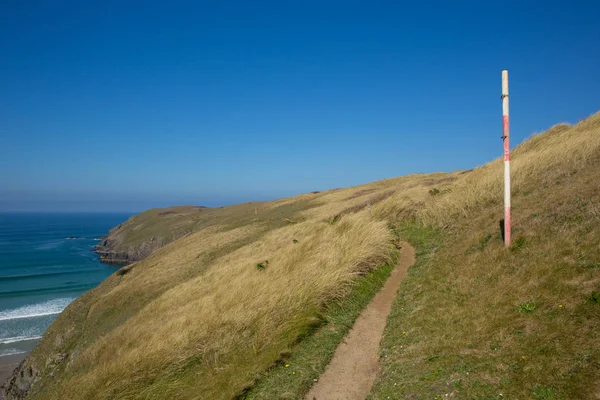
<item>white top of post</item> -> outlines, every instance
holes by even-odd
[[[508,96],[509,92],[508,91],[508,70],[503,70],[502,73],[502,95],[503,103],[502,101],[503,111],[503,116],[508,116],[509,112]],[[504,134],[508,135],[508,132],[504,132]]]
[[[510,128],[509,121],[509,110],[508,87],[508,70],[502,70],[502,101],[503,123],[503,132],[504,162],[504,204],[505,208],[504,231],[505,246],[509,247],[511,240],[511,194],[510,171],[510,147],[509,132]]]

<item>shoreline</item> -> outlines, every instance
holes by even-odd
[[[3,386],[12,373],[19,365],[31,352],[24,352],[22,353],[3,356],[0,356],[0,386]],[[4,400],[4,396],[0,390],[0,400]]]

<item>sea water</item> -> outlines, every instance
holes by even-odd
[[[44,332],[61,311],[80,294],[96,286],[117,269],[117,267],[101,263],[92,249],[102,235],[106,234],[110,228],[126,220],[131,214],[93,213],[69,213],[56,214],[40,213],[0,213],[0,357],[30,351],[39,341]]]

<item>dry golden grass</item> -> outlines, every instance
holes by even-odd
[[[384,222],[369,219],[365,212],[345,217],[335,224],[319,221],[308,221],[273,230],[256,240],[218,257],[195,276],[191,271],[198,254],[204,254],[207,241],[202,231],[166,246],[148,258],[127,268],[131,268],[111,290],[103,294],[91,305],[86,322],[88,331],[95,327],[102,336],[88,332],[89,346],[79,349],[67,368],[61,385],[40,394],[40,398],[148,398],[230,398],[251,382],[253,375],[265,369],[304,332],[318,322],[321,308],[326,301],[345,295],[354,278],[388,259],[392,251],[392,237]],[[108,322],[118,306],[119,315],[136,302],[137,295],[147,298],[129,318],[119,324]],[[168,288],[150,300],[145,292],[156,291],[164,283]],[[269,263],[262,271],[256,265],[265,261]],[[209,242],[223,238],[216,233]],[[169,277],[180,284],[168,285]]]
[[[535,135],[515,148],[511,155],[511,177],[513,193],[534,182],[545,184],[556,177],[585,167],[593,157],[597,156],[600,150],[600,136],[598,132],[600,124],[600,114],[596,114],[570,128],[567,124],[557,125],[542,134]],[[481,207],[498,200],[498,188],[503,188],[503,159],[498,159],[459,177],[460,179],[452,187],[452,195],[440,196],[427,203],[418,213],[418,218],[426,224],[445,224],[457,215],[468,216]]]
[[[350,188],[329,190],[324,192],[314,192],[268,202],[254,202],[216,208],[201,208],[193,206],[172,207],[163,209],[152,209],[134,216],[127,221],[112,229],[108,237],[109,244],[99,250],[106,252],[106,260],[128,260],[133,261],[143,259],[157,249],[181,237],[198,231],[217,232],[245,226],[253,226],[255,236],[276,228],[308,220],[331,220],[344,214],[353,213],[376,205],[390,196],[412,188],[435,185],[439,182],[449,178],[451,174],[440,173],[427,175],[419,174],[384,180]],[[403,194],[404,198],[416,195],[421,197],[423,191],[412,190],[410,194]]]

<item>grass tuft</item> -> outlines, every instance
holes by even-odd
[[[564,399],[555,388],[542,386],[536,386],[531,387],[531,393],[533,400],[560,400]]]
[[[257,263],[256,265],[256,269],[258,270],[262,270],[266,269],[267,265],[268,265],[268,261],[263,261],[265,262]]]
[[[525,302],[520,304],[516,307],[516,311],[520,313],[531,313],[536,309],[537,305],[535,302]]]

